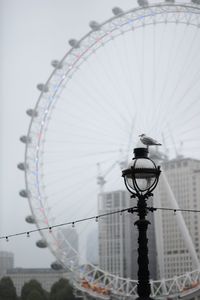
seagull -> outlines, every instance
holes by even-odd
[[[149,146],[158,145],[163,145],[152,138],[145,135],[146,134],[142,134],[138,136],[140,137],[140,139],[143,144],[147,146],[147,149]]]

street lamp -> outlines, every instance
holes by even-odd
[[[156,166],[155,162],[148,157],[148,148],[134,148],[134,157],[131,163],[128,168],[122,171],[122,177],[123,175],[126,187],[131,194],[131,198],[138,198],[137,206],[129,211],[132,213],[137,212],[139,219],[134,223],[137,227],[139,232],[138,243],[138,281],[137,290],[139,297],[138,299],[145,300],[150,298],[151,288],[150,290],[149,274],[148,263],[149,265],[148,254],[148,248],[147,229],[150,222],[146,220],[146,216],[148,212],[147,204],[146,202],[149,197],[153,195],[152,192],[155,188],[158,182],[160,173],[160,167]]]

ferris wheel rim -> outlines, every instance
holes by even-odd
[[[123,13],[120,17],[126,16],[128,13],[132,12],[136,12],[150,9],[154,8],[167,7],[178,7],[191,8],[198,11],[198,13],[200,12],[200,8],[197,6],[186,4],[181,4],[177,3],[173,4],[167,3],[160,3],[158,4],[154,4],[147,6],[149,7],[135,8],[127,11]],[[101,24],[101,26],[102,26],[109,23],[114,20],[119,18],[119,16],[114,16]],[[48,86],[48,84],[54,76],[55,75],[57,70],[55,69],[50,76],[46,82],[44,86]],[[34,108],[36,111],[42,98],[45,92],[41,92],[40,96]],[[60,62],[61,63],[65,61],[66,57],[72,53],[73,53],[74,49],[72,47],[62,59]],[[31,120],[29,127],[27,136],[31,136],[31,131],[32,125],[34,122],[34,117],[32,117]],[[94,31],[92,29],[91,31],[78,41],[80,43],[90,36]],[[29,145],[27,144],[26,143],[25,158],[25,163],[29,164],[28,163],[29,160],[27,159],[28,155],[28,150]],[[37,215],[36,217],[35,212],[31,204],[31,200],[29,197],[29,202],[32,214],[36,219],[37,221]],[[27,176],[27,174],[25,171],[25,182],[27,191],[29,191],[29,184]],[[36,221],[36,225],[39,229],[39,226],[37,222]],[[98,269],[99,270],[103,272],[105,272],[104,270]],[[135,282],[137,281],[132,281]]]

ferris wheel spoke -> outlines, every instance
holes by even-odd
[[[95,194],[96,190],[94,189],[92,189],[90,194],[84,194],[84,198],[79,195],[79,197],[80,201],[76,201],[71,210],[69,210],[69,206],[65,208],[61,207],[57,214],[57,218],[59,219],[62,217],[66,218],[66,215],[73,220],[74,216],[75,215],[76,215],[76,219],[89,217],[89,216],[97,214],[97,211],[91,205],[91,208],[86,210],[83,209],[83,204],[85,203],[85,199],[91,199],[91,196]],[[97,199],[93,198],[92,197],[93,201],[97,201]],[[82,198],[82,202],[81,200]]]
[[[89,91],[88,91],[86,87],[82,87],[84,86],[80,82],[76,82],[76,83],[79,87],[79,94],[74,94],[75,93],[77,93],[76,89],[74,87],[71,93],[73,93],[73,98],[72,98],[73,100],[74,96],[78,99],[82,99],[84,96],[84,102],[88,103],[89,112],[92,113],[93,110],[96,114],[97,106],[95,105],[99,105],[100,112],[101,110],[102,112],[102,116],[106,118],[106,116],[109,116],[109,111],[105,109],[104,105],[104,101],[101,100],[105,98],[102,98],[99,102],[99,98],[96,96],[100,94],[97,92],[96,91],[94,95]],[[80,102],[79,101],[80,106],[79,107],[76,103],[75,106],[76,108],[76,105],[79,113],[79,115],[76,111],[69,113],[67,111],[67,115],[70,116],[74,117],[75,126],[81,126],[76,122],[77,114],[81,119],[81,114],[80,107],[84,105]],[[120,128],[124,127],[122,126],[123,124],[119,122],[119,118],[117,119],[115,118],[116,123],[120,124],[119,125],[119,129]],[[64,111],[61,106],[60,108],[58,108],[64,115],[65,113],[65,111]],[[94,120],[87,119],[86,125],[87,124],[93,121],[94,123]],[[82,116],[82,119],[86,121],[85,116]],[[65,104],[65,100],[63,97],[63,104]],[[83,106],[83,110],[84,112],[84,108]],[[81,90],[81,94],[80,92]],[[95,101],[96,98],[96,102]]]
[[[169,120],[168,121],[173,124],[178,117],[181,116],[193,116],[193,110],[195,114],[196,112],[196,108],[198,111],[198,104],[199,96],[192,98],[190,98],[190,102],[184,103],[182,103],[181,107],[178,108],[180,109],[175,109],[172,111],[171,111]],[[186,97],[185,101],[187,99]],[[195,107],[195,111],[194,109]],[[182,121],[181,119],[180,121]]]
[[[172,44],[171,51],[172,49],[171,56],[173,57],[170,59],[170,63],[168,67],[167,75],[165,78],[164,86],[162,90],[161,98],[159,99],[163,99],[164,92],[165,92],[170,82],[171,78],[173,78],[174,77],[169,75],[177,74],[176,68],[178,68],[179,60],[179,52],[180,54],[182,47],[183,49],[183,44],[185,41],[185,36],[187,36],[188,26],[186,25],[179,24],[175,24],[175,30],[174,30],[177,34],[176,33],[175,38],[178,33],[178,29],[180,30],[179,26],[180,27],[184,26],[184,30],[182,34],[181,32],[181,37],[178,39],[176,44]],[[163,109],[165,112],[165,108],[168,107],[169,102],[171,100],[170,96],[166,97],[165,96],[165,101],[163,101]],[[176,80],[177,80],[175,77],[175,84],[177,83]],[[175,54],[172,55],[172,53],[173,53]],[[174,84],[174,82],[171,83]],[[175,40],[176,42],[176,37]]]
[[[177,25],[173,31],[173,33],[171,36],[171,40],[168,44],[168,48],[169,47],[171,48],[167,51],[170,53],[167,59],[168,59],[166,66],[165,64],[165,68],[163,71],[164,73],[162,87],[160,94],[158,97],[159,102],[156,108],[155,114],[156,118],[157,119],[158,119],[160,112],[161,111],[162,111],[164,104],[163,106],[164,100],[163,102],[164,94],[164,93],[166,89],[168,83],[170,71],[171,65],[172,64],[171,59],[172,55],[174,51],[175,43],[176,39],[177,27]],[[162,107],[161,105],[162,103]]]
[[[96,137],[95,139],[93,136],[77,135],[76,134],[71,137],[72,136],[68,137],[66,135],[65,139],[61,140],[58,140],[56,137],[56,131],[55,134],[55,138],[51,137],[52,138],[48,141],[50,145],[54,143],[61,144],[68,144],[73,143],[74,145],[78,143],[78,144],[87,145],[91,144],[94,145],[102,145],[106,142],[107,147],[109,145],[115,146],[119,144],[116,139],[112,138],[110,140],[106,135],[106,139],[103,135],[99,135],[99,139]]]
[[[191,126],[192,126],[192,130],[195,130],[195,133],[197,129],[198,131],[199,126],[195,127],[194,126],[195,122],[196,123],[198,124],[198,120],[200,116],[200,111],[196,111],[194,114],[190,115],[186,118],[184,120],[180,120],[178,123],[177,129],[178,128],[179,130],[179,128],[184,132],[188,131],[188,130],[190,131],[191,130]],[[183,128],[186,123],[187,125],[187,130],[183,129]],[[196,130],[194,129],[196,128]]]
[[[78,124],[77,125],[76,118],[77,118],[81,121],[79,117],[74,115],[73,118],[73,122],[68,115],[68,120],[67,120],[61,116],[57,122],[57,126],[58,124],[61,125],[57,128],[53,128],[53,131],[55,134],[63,132],[69,135],[71,133],[68,128],[66,130],[65,126],[73,127],[73,129],[80,133],[81,132],[85,134],[83,135],[93,136],[97,136],[97,135],[101,138],[109,138],[109,140],[112,140],[112,137],[110,137],[110,131],[114,129],[113,126],[113,120],[110,121],[110,125],[106,131],[103,127],[104,126],[100,127],[99,124],[100,120],[95,120],[95,122],[90,122],[90,120],[84,120]],[[119,129],[119,133],[120,131],[123,138],[124,134],[125,126],[120,126]],[[115,132],[114,130],[113,133]]]
[[[102,61],[98,60],[102,68],[103,72],[105,72],[106,75],[109,83],[110,81],[113,87],[113,92],[115,99],[118,99],[119,97],[124,100],[125,104],[124,106],[126,109],[126,117],[128,114],[129,118],[127,119],[129,119],[133,118],[132,117],[131,111],[134,109],[130,106],[130,102],[128,102],[124,96],[124,94],[121,90],[127,91],[127,87],[129,92],[134,101],[134,97],[133,92],[128,84],[126,86],[122,86],[122,82],[123,82],[120,77],[126,75],[124,71],[124,65],[122,62],[121,56],[117,51],[117,47],[115,47],[111,45],[109,45],[109,54],[106,47],[102,47],[105,53],[106,61],[106,63],[103,63]],[[118,109],[119,116],[120,115],[121,107],[118,108],[118,101],[116,101],[116,105]],[[113,59],[111,58],[115,57],[115,64],[112,64]],[[107,84],[101,87],[101,88],[105,89],[107,85]],[[110,95],[111,99],[113,98],[113,95]],[[113,101],[111,101],[111,105],[113,106]],[[126,55],[128,53],[124,53],[126,57]],[[116,70],[116,64],[118,68]],[[120,76],[117,75],[120,74]],[[115,41],[114,44],[115,46]],[[97,53],[96,56],[97,58]],[[115,74],[114,76],[112,75]]]
[[[168,68],[167,73],[165,80],[164,86],[162,90],[162,93],[160,97],[162,105],[162,109],[161,107],[157,108],[162,112],[158,118],[159,121],[161,122],[163,115],[167,108],[168,111],[171,102],[168,102],[171,100],[170,96],[166,97],[164,97],[164,93],[166,92],[167,88],[169,85],[171,77],[170,75],[172,74],[176,74],[177,63],[178,59],[177,59],[183,45],[183,44],[188,27],[185,24],[184,32],[183,32],[181,37],[178,41],[175,49],[174,50],[175,42],[172,46],[172,53],[174,52],[171,59],[170,58],[170,63]],[[180,25],[176,24],[176,31],[174,32],[177,32],[177,27]],[[171,86],[169,89],[171,90]],[[177,33],[175,36],[176,37]],[[168,96],[168,93],[167,94]]]
[[[117,105],[113,106],[113,94],[117,100],[119,96],[118,91],[118,89],[120,93],[119,85],[116,79],[116,76],[113,76],[111,72],[112,68],[111,61],[108,57],[107,59],[107,63],[102,63],[101,56],[102,55],[96,55],[96,51],[94,54],[96,59],[95,60],[97,64],[98,62],[98,68],[102,70],[102,73],[105,78],[106,75],[107,82],[109,82],[112,87],[112,94],[108,94],[110,93],[107,88],[107,84],[101,84],[102,80],[102,77],[97,78],[97,73],[95,69],[94,71],[92,64],[88,61],[87,60],[87,65],[89,65],[91,70],[94,75],[92,78],[96,78],[96,84],[93,86],[100,86],[102,87],[98,89],[98,94],[99,94],[106,91],[108,93],[107,94],[106,98],[104,95],[103,99],[105,98],[106,100],[107,98],[106,107],[106,111],[108,107],[108,103],[110,103],[110,106],[112,111],[116,111],[117,117],[118,119],[120,115],[120,110],[118,110],[118,106]],[[106,54],[104,58],[104,59],[108,56],[106,50],[104,46],[102,46],[103,50]],[[130,111],[131,110],[127,110],[127,112],[130,116],[131,118]],[[109,50],[113,51],[113,48]],[[120,70],[117,71],[120,72]]]
[[[179,115],[184,116],[186,115],[187,117],[180,119],[179,120],[175,122],[176,119],[170,120],[170,119],[163,123],[163,130],[168,128],[170,123],[170,125],[172,129],[175,125],[177,127],[173,130],[176,131],[179,136],[182,132],[185,133],[188,131],[194,131],[196,135],[198,132],[198,127],[199,129],[198,120],[200,115],[200,111],[195,111],[187,114],[188,110],[186,108],[185,113],[181,111]],[[194,124],[195,123],[198,125],[194,126]],[[187,129],[185,129],[185,126],[187,126]]]
[[[174,99],[173,98],[178,88],[182,82],[185,77],[185,75],[188,75],[189,69],[189,67],[193,65],[193,59],[197,56],[195,55],[192,56],[193,50],[192,52],[192,48],[194,48],[195,41],[199,32],[199,28],[197,28],[194,35],[191,44],[190,42],[190,47],[188,47],[188,51],[186,52],[185,56],[182,60],[186,62],[182,67],[180,71],[179,72],[178,76],[178,80],[177,80],[175,88],[174,88],[170,97],[170,99]],[[198,54],[199,56],[199,53]]]
[[[200,71],[199,71],[195,74],[195,78],[193,78],[193,79],[189,86],[187,87],[186,88],[183,93],[182,96],[181,95],[178,101],[179,102],[178,105],[181,105],[184,100],[185,100],[187,96],[189,97],[190,92],[197,86],[200,79]]]
[[[135,29],[136,28],[132,27],[132,35],[131,33],[132,39],[132,45],[131,43],[132,47],[131,46],[133,54],[133,55],[135,58],[135,65],[137,70],[139,74],[140,80],[142,83],[142,75],[141,68],[139,66],[139,57],[137,43],[135,33]],[[133,67],[134,69],[134,66]]]
[[[89,152],[85,153],[81,152],[81,156],[79,152],[77,152],[77,155],[71,156],[70,155],[70,160],[72,163],[78,161],[78,162],[83,161],[84,164],[86,162],[83,160],[89,158],[87,157],[93,158],[93,160],[97,158],[98,160],[100,156],[102,160],[102,158],[110,157],[110,159],[114,159],[113,158],[114,153],[116,156],[119,152],[119,150],[113,150],[109,151],[98,151],[87,153]],[[45,159],[45,163],[54,165],[60,162],[62,164],[69,161],[69,158],[65,156],[65,159],[59,156],[59,158],[55,158],[51,159],[49,158]],[[71,154],[71,152],[68,153],[66,150],[66,154]]]
[[[103,91],[105,90],[104,85],[101,90],[100,92],[99,88],[95,91],[94,95],[92,94],[91,93],[91,88],[90,86],[90,91],[79,82],[76,82],[76,83],[79,87],[83,87],[83,89],[82,90],[86,95],[89,98],[87,98],[92,105],[91,108],[92,110],[94,106],[94,113],[96,113],[96,106],[99,102],[99,107],[104,115],[105,119],[106,117],[108,118],[113,117],[111,118],[115,120],[115,124],[119,124],[119,128],[129,125],[130,124],[126,121],[128,120],[121,117],[121,113],[117,108],[117,106],[113,106],[112,100],[113,96],[112,93],[109,98],[107,94],[107,96],[105,96]],[[99,97],[102,93],[102,97],[100,99]],[[110,105],[110,109],[109,110],[107,106]],[[97,96],[98,94],[98,98]]]
[[[69,195],[70,197],[70,193],[68,194],[66,194],[65,197],[60,198],[56,203],[52,205],[52,209],[55,211],[56,208],[56,219],[58,219],[58,220],[62,217],[66,218],[66,217],[71,219],[72,220],[73,220],[75,215],[76,215],[76,219],[79,218],[83,218],[88,215],[88,210],[84,210],[83,206],[86,200],[84,199],[93,199],[93,201],[97,201],[97,199],[93,198],[91,198],[92,194],[93,193],[88,194],[84,194],[84,198],[80,195],[82,194],[77,194],[77,196],[79,199],[79,201],[74,201],[77,200],[77,199],[75,195],[74,194],[72,199],[73,199],[75,204],[71,206],[68,204],[66,207],[65,204],[66,200]],[[91,206],[91,210],[93,214],[96,214],[96,212],[93,206]],[[90,191],[94,193],[95,195],[96,190],[94,189],[93,189]]]
[[[63,163],[62,165],[63,160],[61,160],[61,166],[56,164],[52,171],[52,169],[49,171],[48,169],[48,177],[50,178],[55,176],[56,178],[58,175],[62,175],[67,173],[66,168],[63,168]],[[73,158],[71,162],[74,171],[76,172],[80,170],[80,169],[85,167],[85,165],[90,167],[94,167],[94,161],[92,161],[89,163],[85,164],[85,162],[83,158],[81,157],[79,161],[78,160],[78,164],[74,165],[73,162]],[[107,154],[106,157],[107,159],[97,161],[99,162],[97,163],[96,164],[98,169],[98,165],[105,165],[110,164],[111,160],[111,158],[113,159],[113,152],[112,155],[109,157]],[[51,161],[47,161],[45,160],[48,165]],[[116,151],[114,153],[117,154]],[[53,161],[54,163],[54,158]],[[119,152],[120,154],[120,151]]]
[[[192,92],[194,88],[198,87],[198,83],[200,79],[200,72],[197,72],[195,75],[195,77],[188,87],[184,91],[182,95],[178,97],[177,103],[175,103],[176,111],[172,105],[169,106],[169,115],[170,113],[171,117],[174,117],[175,114],[180,113],[178,109],[180,107],[181,107],[180,109],[181,111],[181,108],[184,108],[184,104],[187,98],[188,99],[190,95],[191,90]],[[199,91],[198,92],[199,94]]]
[[[117,56],[121,66],[121,72],[119,72],[121,78],[122,76],[126,85],[124,89],[125,91],[129,93],[129,97],[123,95],[122,94],[122,98],[124,102],[128,109],[126,110],[128,111],[127,115],[130,115],[131,110],[132,111],[131,118],[132,120],[134,114],[137,112],[137,100],[134,91],[134,83],[135,81],[132,73],[130,67],[132,61],[132,57],[130,55],[130,51],[128,48],[126,38],[124,33],[122,31],[122,41],[123,47],[122,52],[120,51],[119,53],[119,50],[116,44],[116,40],[114,43],[114,48],[117,54]],[[118,90],[120,90],[119,87],[123,84],[119,84]],[[128,97],[131,101],[127,101]],[[129,108],[129,104],[130,102],[130,106]]]
[[[160,102],[163,100],[159,98],[159,88],[158,90],[159,85],[159,81],[156,74],[160,74],[161,69],[163,73],[163,61],[165,60],[164,55],[164,51],[162,51],[163,47],[165,48],[165,39],[164,39],[166,32],[166,24],[163,26],[162,31],[157,33],[156,30],[156,23],[152,25],[154,26],[153,33],[153,77],[152,96],[152,100],[153,101],[149,102],[149,107],[148,111],[152,112],[151,113],[149,117],[149,124],[151,124],[149,129],[149,133],[150,133],[155,130],[155,127],[153,123],[152,125],[152,120],[156,119],[155,118],[155,114],[157,114],[158,107],[160,106]],[[153,110],[151,109],[152,105],[155,109]],[[159,43],[158,44],[157,39],[159,39]]]
[[[81,189],[85,188],[87,186],[85,185],[90,185],[89,179],[90,179],[92,183],[94,179],[90,174],[90,176],[83,180],[79,179],[79,182],[75,183],[72,183],[71,186],[67,186],[67,187],[65,186],[61,189],[57,187],[57,186],[56,184],[57,189],[54,190],[54,186],[53,188],[52,185],[49,187],[53,189],[53,191],[49,193],[49,197],[52,198],[56,197],[54,196],[64,195],[62,194],[66,191],[68,192],[70,191],[70,195],[73,191],[75,194],[74,189],[75,191],[74,187],[76,187],[78,183],[80,187],[81,185]],[[76,189],[76,193],[78,193],[81,191],[77,190]],[[82,183],[83,183],[84,181],[84,184],[79,184]],[[71,192],[70,190],[71,188],[72,190]]]
[[[151,101],[148,101],[147,104],[147,110],[150,111],[150,103],[152,103],[152,104],[156,102],[155,100],[156,84],[156,52],[157,54],[156,47],[156,36],[155,23],[153,26],[153,46],[152,53],[153,51],[152,57],[153,55],[152,60],[152,86],[151,91],[152,89],[151,94]],[[150,118],[152,117],[148,118],[148,122],[149,124],[149,119],[152,119]],[[150,98],[150,95],[149,96]]]

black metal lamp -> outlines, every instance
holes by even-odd
[[[155,188],[158,183],[160,173],[161,173],[159,165],[158,168],[154,161],[148,157],[148,148],[135,148],[134,153],[135,155],[129,167],[121,172],[123,177],[126,187],[131,194],[133,198],[137,197],[138,199],[137,206],[129,210],[130,213],[137,212],[139,219],[134,223],[138,228],[139,233],[138,238],[138,280],[137,291],[139,296],[138,300],[147,300],[151,299],[150,297],[151,289],[149,279],[149,271],[148,266],[149,262],[148,257],[148,247],[147,230],[150,223],[146,218],[148,211],[146,200],[153,195],[152,192]]]
[[[148,149],[146,148],[135,148],[134,151],[135,157],[133,158],[129,168],[126,169],[122,171],[122,175],[124,178],[125,185],[128,190],[132,195],[134,197],[142,195],[146,195],[148,197],[155,188],[158,182],[159,176],[161,171],[159,166],[157,167],[153,160],[151,160],[148,156]]]

